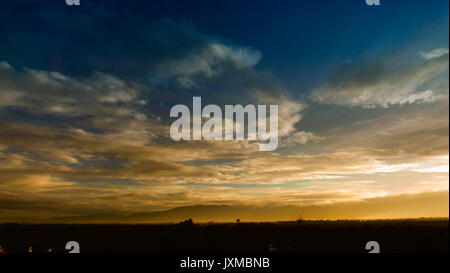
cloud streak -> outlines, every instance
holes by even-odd
[[[333,104],[343,106],[367,108],[372,108],[379,107],[386,108],[399,105],[428,103],[448,99],[448,87],[438,90],[433,90],[425,89],[430,82],[444,80],[437,78],[441,75],[448,75],[448,53],[439,52],[443,54],[437,54],[425,55],[430,57],[424,62],[412,67],[393,70],[385,64],[376,64],[362,65],[350,64],[342,66],[326,83],[312,91],[310,98],[314,101],[323,104]]]

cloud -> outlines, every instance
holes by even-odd
[[[4,61],[0,61],[0,69],[12,69],[12,68],[8,63]]]
[[[235,73],[246,68],[251,68],[257,64],[261,58],[261,54],[259,51],[246,47],[231,46],[212,40],[205,45],[188,53],[182,58],[170,58],[165,62],[158,65],[156,71],[160,84],[165,84],[173,82],[179,88],[186,89],[201,88],[204,87],[196,82],[203,80],[212,78],[231,71]]]
[[[411,104],[418,103],[416,104],[425,103],[431,103],[433,102],[442,100],[448,97],[449,96],[443,95],[437,95],[431,90],[425,90],[425,91],[414,93],[409,95],[404,98],[399,100],[400,101],[396,101],[396,104],[402,105],[405,104]]]
[[[160,70],[166,71],[165,73],[170,75],[189,76],[198,74],[202,74],[207,77],[213,77],[218,75],[228,69],[239,69],[247,67],[252,67],[258,63],[261,58],[261,52],[248,48],[227,46],[218,42],[210,42],[210,43],[196,51],[189,54],[184,59],[173,60],[169,60],[169,62],[164,64],[159,67]]]
[[[296,131],[295,125],[302,120],[302,116],[301,111],[307,108],[306,104],[302,102],[293,100],[289,94],[285,89],[276,88],[275,90],[261,89],[252,89],[252,95],[256,100],[258,104],[274,105],[278,105],[278,136],[282,137],[290,135]]]
[[[258,152],[257,148],[246,142],[177,142],[161,139],[158,133],[169,129],[161,120],[135,120],[123,123],[114,119],[112,129],[98,132],[87,132],[78,128],[55,128],[16,122],[0,124],[0,142],[2,146],[0,153],[0,193],[7,202],[0,210],[1,215],[17,215],[24,204],[30,207],[36,202],[36,209],[45,205],[45,217],[65,217],[75,214],[103,214],[105,220],[131,213],[188,205],[218,203],[227,204],[266,205],[276,200],[277,204],[302,204],[306,205],[354,201],[372,197],[396,194],[404,184],[400,177],[388,182],[390,186],[381,186],[379,174],[383,177],[405,171],[404,162],[411,172],[416,171],[419,177],[415,178],[414,174],[408,173],[406,185],[420,187],[419,193],[444,184],[423,184],[435,175],[432,168],[446,164],[449,158],[422,157],[410,154],[405,154],[394,149],[348,149],[338,152],[304,155],[291,155]],[[22,219],[32,219],[37,216],[24,212],[20,212]],[[360,183],[361,179],[356,175],[364,175],[363,180],[377,181],[372,183]],[[314,137],[305,132],[304,136]],[[101,128],[108,128],[103,123]],[[156,135],[150,134],[154,130]]]
[[[16,105],[20,103],[19,100],[22,98],[24,94],[22,92],[14,90],[4,90],[4,92],[0,92],[0,107],[12,105]]]
[[[322,141],[327,138],[325,137],[319,136],[311,132],[303,131],[299,131],[287,137],[287,144],[290,145],[301,144],[305,144],[309,142],[318,142]]]
[[[419,53],[424,59],[428,60],[439,57],[441,56],[449,53],[449,49],[447,48],[438,48],[428,52],[423,52],[423,51]]]
[[[406,157],[399,159],[395,164],[403,162],[420,157],[433,156],[440,156],[448,154],[448,144],[449,138],[448,133],[449,127],[448,118],[449,112],[448,105],[448,101],[443,101],[433,105],[422,105],[415,107],[413,111],[407,108],[396,108],[389,111],[384,111],[371,119],[370,122],[362,123],[357,123],[352,126],[346,126],[334,131],[332,137],[327,141],[322,142],[322,148],[329,152],[342,149],[348,149],[349,147],[372,148],[394,149],[399,152],[404,153]]]
[[[348,64],[341,67],[328,81],[312,91],[310,97],[312,100],[322,104],[333,104],[343,106],[367,108],[371,108],[380,107],[385,108],[397,105],[429,103],[441,100],[448,98],[448,87],[442,86],[444,89],[433,90],[425,89],[427,85],[431,85],[435,82],[440,81],[439,76],[446,75],[448,80],[448,53],[442,53],[419,64],[411,67],[394,70],[384,64],[370,64],[366,65]]]
[[[132,86],[123,80],[111,75],[99,72],[96,72],[87,77],[71,77],[60,73],[26,68],[21,70],[9,69],[0,69],[0,107],[6,107],[18,109],[31,113],[40,114],[50,114],[74,118],[79,117],[93,116],[97,117],[106,115],[111,118],[119,116],[125,118],[146,117],[142,105],[143,98],[139,96],[141,86],[137,84]]]

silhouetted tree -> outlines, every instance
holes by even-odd
[[[190,218],[180,223],[181,224],[188,226],[193,226],[194,224],[193,220]]]

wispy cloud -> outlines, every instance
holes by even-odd
[[[408,65],[401,68],[391,68],[382,63],[371,63],[366,65],[348,64],[341,67],[333,77],[325,83],[312,91],[310,98],[315,101],[322,104],[333,104],[343,106],[367,108],[371,108],[380,107],[385,108],[398,105],[428,103],[448,98],[448,86],[435,90],[425,89],[427,85],[436,82],[444,81],[448,76],[448,53],[439,50],[434,53],[427,53],[426,61],[414,66]],[[447,75],[447,77],[438,77],[442,75]]]
[[[447,48],[438,48],[431,51],[425,52],[421,51],[420,54],[423,58],[429,60],[435,58],[440,57],[449,53],[449,49]]]

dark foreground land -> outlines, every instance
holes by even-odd
[[[287,253],[330,253],[367,252],[364,247],[368,241],[378,241],[382,252],[398,253],[421,252],[448,252],[448,240],[449,224],[448,219],[430,220],[419,220],[340,221],[307,221],[268,223],[227,223],[195,224],[188,221],[178,224],[142,225],[42,225],[0,224],[0,252],[26,253],[31,246],[33,253],[40,252],[66,252],[65,245],[67,241],[78,241],[82,253],[114,252],[149,253],[264,253],[272,252]]]

